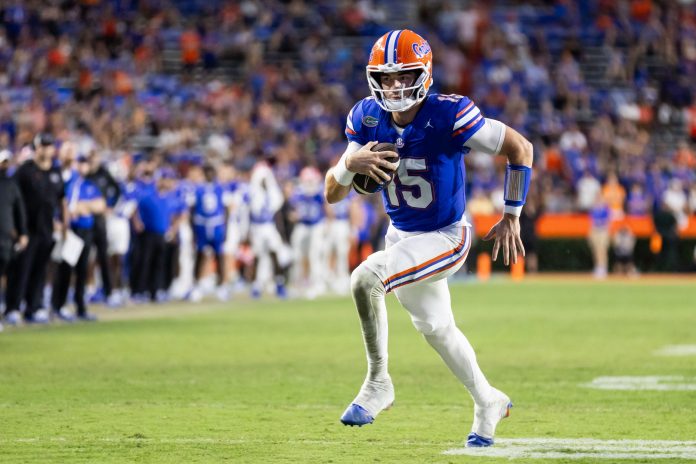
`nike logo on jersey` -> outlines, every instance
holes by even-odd
[[[431,123],[431,119],[428,119],[428,120],[424,128],[426,129],[429,128],[433,128],[434,130],[434,126]]]

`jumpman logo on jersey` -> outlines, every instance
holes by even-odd
[[[429,128],[433,128],[434,130],[434,126],[431,123],[431,119],[428,119],[428,120],[424,128],[426,129]]]

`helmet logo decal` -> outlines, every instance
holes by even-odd
[[[417,57],[422,59],[423,58],[429,53],[431,52],[431,48],[427,42],[421,42],[420,44],[418,43],[414,43],[412,44],[412,48]]]

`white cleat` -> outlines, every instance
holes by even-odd
[[[390,377],[388,375],[385,379],[379,380],[365,380],[358,394],[341,418],[342,422],[347,425],[364,425],[373,421],[379,413],[390,408],[393,405],[395,397],[394,388]],[[364,411],[362,420],[345,420],[352,415],[350,411],[357,406]]]
[[[61,320],[67,322],[74,322],[76,318],[74,314],[66,307],[61,307],[55,314],[56,317]]]
[[[15,326],[21,325],[22,317],[19,311],[15,310],[10,312],[5,315],[5,322],[10,325]]]
[[[124,302],[122,295],[117,291],[115,289],[107,299],[107,306],[110,308],[115,309],[120,307],[123,306]]]
[[[199,288],[195,287],[196,288],[192,289],[190,293],[188,298],[190,302],[196,303],[200,302],[202,300],[203,296],[201,291]]]
[[[483,406],[475,405],[474,412],[474,419],[471,432],[467,439],[467,447],[483,447],[492,446],[496,427],[500,420],[509,416],[512,405],[509,396],[498,390],[492,387],[493,393],[493,400]]]
[[[227,286],[222,285],[222,286],[217,287],[216,292],[216,296],[218,300],[222,302],[226,302],[229,301],[230,297],[230,292]]]

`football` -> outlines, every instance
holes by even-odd
[[[390,180],[379,183],[369,176],[365,174],[355,174],[352,185],[355,191],[360,194],[372,194],[381,191],[393,178],[394,171],[384,171],[390,174]],[[377,143],[372,149],[372,151],[390,151],[397,152],[397,149],[395,145],[391,143]],[[399,158],[397,157],[385,158],[390,162],[398,164]]]

